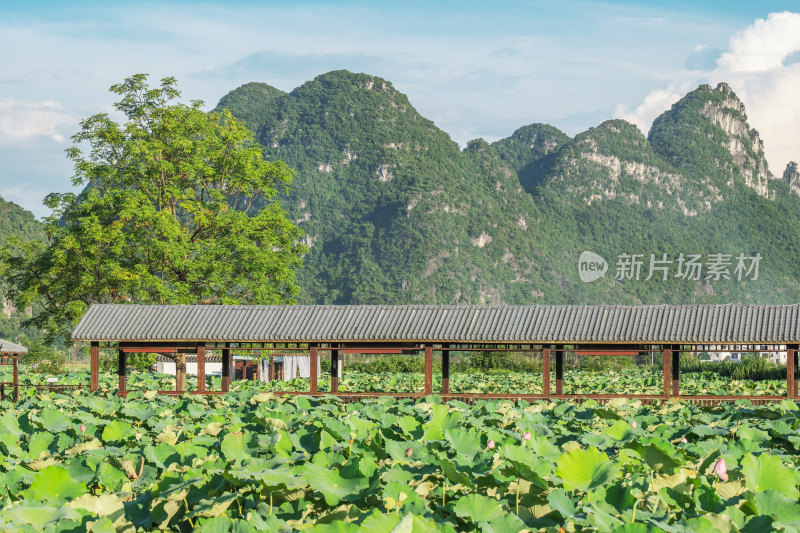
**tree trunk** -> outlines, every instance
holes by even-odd
[[[186,391],[186,353],[178,353],[175,358],[176,366],[176,391]]]

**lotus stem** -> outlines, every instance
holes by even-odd
[[[186,511],[188,514],[189,510],[189,506],[184,496],[183,500],[186,507]],[[194,529],[194,527],[192,519],[187,517],[187,519],[189,522],[191,528]]]
[[[516,495],[516,502],[515,500],[516,508],[516,515],[519,516],[519,497],[520,481],[519,476],[517,480]]]
[[[269,516],[272,516],[273,508],[273,497],[272,492],[269,493],[270,505],[270,509]]]

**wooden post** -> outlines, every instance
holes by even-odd
[[[424,377],[424,394],[428,395],[432,394],[432,387],[433,383],[432,374],[432,345],[425,345]]]
[[[442,347],[442,379],[441,392],[444,394],[448,394],[450,391],[449,385],[450,369],[450,345],[445,343]]]
[[[12,371],[13,375],[12,380],[13,380],[14,390],[13,398],[15,403],[19,401],[19,394],[18,371],[18,362],[19,356],[15,356],[17,357],[13,357]]]
[[[671,375],[672,383],[672,396],[680,396],[680,388],[679,383],[680,379],[679,375],[680,353],[680,345],[672,345],[671,356],[671,363],[672,371]]]
[[[93,392],[98,390],[99,386],[99,342],[95,341],[92,341],[90,347],[90,391]]]
[[[563,395],[563,371],[564,351],[563,346],[558,346],[557,344],[555,353],[556,357],[556,395]]]
[[[126,385],[126,381],[127,353],[122,349],[118,349],[118,369],[119,387],[118,396],[123,397],[127,394]]]
[[[550,396],[550,346],[543,348],[542,358],[543,384],[543,394],[546,398]]]
[[[795,398],[797,394],[796,388],[795,371],[795,367],[796,345],[787,345],[787,357],[786,361],[787,371],[787,398]]]
[[[231,363],[230,354],[229,343],[226,343],[224,349],[222,349],[222,392],[228,392],[230,388],[231,380]]]
[[[794,394],[794,397],[797,398],[797,370],[800,365],[800,361],[798,360],[800,357],[800,347],[796,343],[794,346],[794,373],[792,381],[792,394]]]
[[[318,391],[317,386],[317,377],[318,355],[318,349],[316,344],[311,344],[309,349],[310,361],[310,392],[315,395]]]
[[[186,353],[175,353],[176,379],[176,391],[180,392],[184,392],[186,389]]]
[[[339,350],[334,347],[331,351],[331,393],[338,393],[339,375]]]
[[[663,362],[663,395],[668,398],[671,394],[670,387],[670,359],[671,351],[668,346],[663,346],[662,352]]]
[[[205,364],[205,354],[206,350],[204,344],[199,344],[197,347],[197,392],[205,392],[206,381]]]

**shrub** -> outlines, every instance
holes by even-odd
[[[59,374],[64,372],[65,354],[61,351],[51,346],[41,343],[35,343],[30,346],[27,354],[22,358],[23,362],[29,365],[34,372],[45,374]]]

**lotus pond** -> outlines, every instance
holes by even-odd
[[[800,407],[790,400],[768,407],[754,407],[747,402],[702,408],[674,402],[653,406],[622,400],[606,404],[481,402],[473,406],[458,403],[442,404],[435,395],[416,403],[388,398],[345,404],[334,398],[277,397],[249,383],[224,396],[162,396],[136,391],[123,400],[109,394],[90,395],[84,391],[44,394],[29,391],[17,405],[0,401],[0,530],[7,531],[261,531],[562,531],[800,531],[800,473]]]
[[[623,371],[608,371],[568,370],[564,372],[564,393],[569,394],[616,393],[660,394],[664,389],[661,369],[628,368]],[[786,380],[739,380],[720,377],[711,372],[689,372],[681,374],[680,394],[693,395],[707,394],[716,395],[786,395]],[[480,373],[451,373],[450,392],[473,393],[515,393],[542,394],[542,374],[534,372]],[[339,390],[343,392],[419,392],[423,391],[424,377],[422,373],[370,373],[345,371],[339,382]],[[287,391],[308,391],[309,379],[298,378],[287,382],[257,383],[245,381],[233,381],[232,390]],[[162,374],[142,374],[131,372],[128,379],[128,388],[132,390],[174,389],[174,377]],[[58,377],[58,384],[88,384],[89,376],[87,371],[75,371]],[[47,375],[33,374],[22,369],[20,373],[20,384],[46,384]],[[117,387],[117,376],[110,373],[101,373],[101,388],[112,390]],[[317,386],[320,391],[330,391],[330,375],[322,373]],[[208,388],[221,390],[220,377],[208,377]],[[441,388],[441,374],[434,374],[434,392]],[[195,378],[189,375],[186,386],[191,390],[195,388]],[[0,373],[0,381],[9,381],[10,377]],[[551,378],[551,392],[555,386],[555,374]]]

